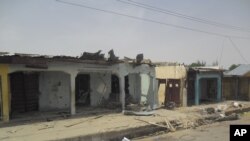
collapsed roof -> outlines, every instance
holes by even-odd
[[[46,55],[32,54],[16,53],[12,55],[8,55],[10,54],[6,52],[0,52],[0,63],[13,64],[24,64],[28,67],[31,67],[35,65],[36,67],[43,68],[47,68],[47,63],[52,62],[67,62],[78,63],[97,64],[102,64],[107,65],[119,63],[128,63],[138,65],[143,64],[147,64],[152,65],[150,60],[143,59],[143,55],[139,54],[140,57],[136,59],[119,59],[119,57],[115,56],[113,49],[109,51],[109,57],[107,58],[104,57],[104,54],[101,53],[101,50],[100,50],[94,53],[87,52],[83,52],[81,56],[79,57],[67,56],[63,55],[57,56],[50,56]]]

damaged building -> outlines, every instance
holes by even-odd
[[[155,78],[155,69],[151,62],[144,59],[139,56],[137,59],[128,59],[120,60],[115,56],[112,50],[109,53],[109,58],[106,59],[100,51],[96,53],[83,53],[80,57],[58,56],[46,56],[26,54],[4,55],[0,56],[0,93],[1,119],[4,121],[17,118],[30,112],[63,111],[69,112],[72,116],[85,107],[105,107],[108,105],[113,104],[122,111],[124,111],[131,104],[143,105],[153,107],[158,104],[157,89],[157,82]]]

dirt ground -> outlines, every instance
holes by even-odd
[[[243,114],[239,120],[231,121],[217,122],[212,124],[206,125],[201,126],[194,129],[183,130],[181,131],[164,134],[149,137],[145,137],[140,139],[133,139],[133,141],[167,141],[165,140],[172,141],[229,141],[229,128],[230,124],[250,124],[250,112]]]
[[[67,117],[63,117],[55,119],[41,121],[37,122],[31,120],[33,119],[30,117],[29,122],[25,122],[28,124],[23,124],[22,122],[18,122],[6,124],[0,124],[0,140],[4,140],[8,141],[13,140],[56,140],[74,137],[79,136],[89,135],[99,133],[104,133],[112,131],[118,131],[126,129],[144,126],[148,125],[150,123],[157,123],[165,121],[176,120],[190,122],[203,116],[204,108],[209,107],[215,107],[219,105],[230,105],[231,101],[221,103],[217,104],[204,105],[189,107],[184,107],[173,110],[160,109],[156,110],[154,116],[127,116],[120,113],[105,113],[97,114],[86,116]],[[240,102],[247,106],[250,106],[250,102]],[[142,120],[145,121],[147,122],[142,122]],[[230,107],[227,108],[230,109]]]

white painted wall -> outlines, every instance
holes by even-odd
[[[70,75],[62,72],[41,72],[39,78],[39,89],[40,93],[39,98],[39,110],[43,111],[47,111],[59,109],[66,109],[70,108]]]
[[[157,91],[155,89],[155,84],[156,82],[153,77],[148,75],[149,74],[140,74],[141,78],[141,93],[142,91],[141,102],[143,103],[147,102],[147,104],[151,105],[152,108],[156,103],[157,101],[155,100],[155,96],[157,93]]]

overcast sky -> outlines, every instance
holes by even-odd
[[[246,30],[238,30],[201,23],[170,15],[162,12],[158,12],[120,2],[116,0],[60,0],[63,1],[105,10],[158,22],[165,23],[163,24],[153,23],[122,16],[58,2],[54,0],[0,0],[0,51],[4,51],[12,53],[25,53],[49,55],[62,55],[79,56],[83,51],[94,52],[101,50],[106,54],[110,49],[114,49],[116,55],[122,58],[125,56],[133,58],[139,53],[143,53],[145,58],[149,58],[153,61],[157,61],[176,62],[188,64],[198,60],[203,60],[210,64],[218,59],[221,66],[227,67],[232,64],[242,64],[250,62],[250,0],[132,0],[155,7],[206,20],[238,27]],[[236,47],[234,47],[231,41],[226,37],[205,33],[192,31],[167,25],[167,24],[176,25],[203,31],[230,36],[239,36],[245,38],[231,38]],[[237,47],[241,53],[241,56],[236,49]]]

